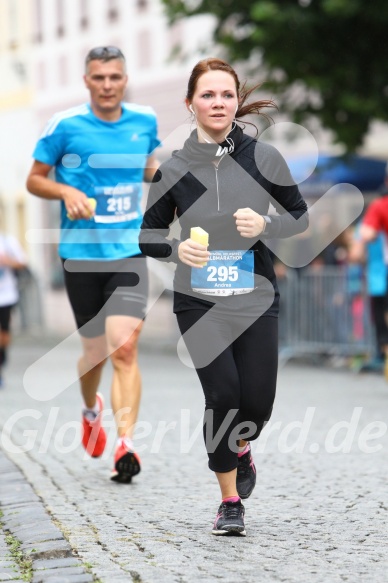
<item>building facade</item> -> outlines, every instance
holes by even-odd
[[[24,182],[29,163],[31,147],[34,139],[33,120],[33,87],[31,77],[30,45],[31,33],[31,16],[29,12],[29,4],[19,0],[0,0],[0,149],[1,161],[0,184],[0,216],[1,228],[13,232],[26,247],[24,234],[27,227],[28,205],[25,194]]]
[[[27,0],[0,0],[0,70],[2,81],[0,88],[0,151],[3,170],[0,174],[0,214],[2,227],[18,236],[28,253],[32,269],[39,279],[42,293],[49,293],[52,288],[61,286],[62,281],[55,241],[49,242],[54,237],[37,236],[36,232],[57,229],[59,222],[59,204],[39,199],[28,194],[25,187],[26,177],[32,162],[31,156],[35,143],[49,118],[55,113],[87,101],[88,94],[83,81],[85,55],[94,46],[118,45],[127,57],[129,82],[126,100],[153,106],[158,116],[160,135],[163,141],[179,124],[187,122],[188,115],[184,105],[185,86],[191,66],[201,55],[197,47],[209,45],[213,26],[213,18],[203,17],[169,26],[160,0]],[[172,59],[180,50],[181,59]]]

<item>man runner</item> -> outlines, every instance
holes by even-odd
[[[84,82],[90,94],[90,102],[56,114],[48,123],[34,150],[34,160],[27,182],[28,191],[40,198],[61,201],[61,233],[59,252],[63,264],[66,288],[82,342],[83,352],[77,364],[83,399],[83,446],[92,457],[102,456],[106,443],[106,434],[102,426],[103,397],[97,392],[103,367],[109,355],[113,366],[111,401],[118,429],[118,440],[115,451],[112,479],[127,484],[140,470],[140,459],[133,447],[132,436],[138,413],[141,391],[141,379],[137,361],[138,339],[145,315],[148,290],[146,259],[139,249],[138,238],[142,217],[140,204],[143,179],[150,182],[159,164],[153,153],[158,144],[156,115],[151,108],[123,102],[124,93],[128,80],[124,55],[116,46],[93,48],[86,56]],[[55,181],[48,173],[55,168]]]

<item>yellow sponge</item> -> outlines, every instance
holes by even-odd
[[[190,238],[194,241],[207,247],[209,243],[209,234],[204,230],[200,227],[192,227],[190,231]],[[198,264],[203,266],[207,265],[207,262],[203,262],[203,263]]]

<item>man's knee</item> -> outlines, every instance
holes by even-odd
[[[112,342],[112,350],[111,357],[113,365],[117,364],[118,365],[122,364],[131,365],[136,361],[137,357],[138,340],[140,331],[135,330],[131,333],[129,337],[120,337],[116,338],[114,342]]]

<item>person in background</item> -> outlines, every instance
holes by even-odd
[[[387,163],[385,180],[380,192],[381,196],[370,203],[356,232],[351,255],[352,261],[361,261],[365,259],[367,269],[366,273],[368,290],[371,298],[372,315],[375,326],[377,349],[376,359],[371,362],[372,370],[383,368],[385,377],[388,381],[388,273],[387,250],[388,222],[388,165]],[[366,362],[361,369],[367,372],[370,368]]]
[[[371,314],[374,326],[376,345],[376,351],[374,357],[362,363],[358,372],[383,372],[385,368],[385,359],[388,354],[388,288],[387,284],[388,270],[385,260],[384,253],[385,243],[385,236],[382,232],[375,240],[365,244],[360,237],[360,225],[358,225],[355,230],[353,239],[349,254],[349,261],[357,263],[365,264],[366,289],[370,300],[370,304]]]
[[[210,469],[215,473],[220,487],[221,501],[212,531],[214,535],[246,535],[242,500],[251,496],[256,480],[256,470],[249,441],[256,439],[271,415],[275,396],[278,352],[278,315],[279,295],[271,259],[263,239],[274,237],[289,237],[306,229],[308,225],[307,207],[291,177],[287,164],[276,149],[245,134],[236,121],[249,114],[263,115],[262,110],[274,103],[266,100],[247,102],[252,90],[242,88],[235,70],[227,63],[215,57],[198,62],[190,75],[185,103],[197,127],[181,148],[159,168],[151,186],[140,236],[140,248],[146,255],[177,263],[174,282],[174,307],[179,327],[199,377],[205,397],[204,434]],[[180,219],[181,239],[167,239],[175,215]],[[196,226],[198,234],[208,233],[208,244],[196,241],[190,230]],[[268,216],[270,199],[279,215]]]
[[[138,341],[146,311],[148,291],[148,276],[145,256],[139,251],[138,238],[142,217],[141,204],[143,179],[150,182],[159,164],[153,152],[158,145],[156,114],[150,107],[127,103],[123,99],[128,80],[124,55],[118,47],[106,46],[91,49],[86,57],[84,81],[90,95],[90,102],[57,114],[49,121],[33,153],[34,162],[27,180],[27,189],[43,199],[61,201],[61,235],[59,252],[63,265],[66,289],[82,342],[82,354],[77,365],[84,404],[82,413],[83,429],[82,443],[89,455],[99,457],[104,451],[107,438],[102,424],[103,398],[98,391],[103,367],[109,355],[113,368],[113,377],[111,385],[111,402],[117,425],[118,436],[111,479],[123,483],[131,482],[132,477],[140,472],[140,459],[134,448],[132,438],[140,404],[141,378],[137,360]],[[51,168],[55,168],[55,180],[48,176]]]
[[[0,387],[3,383],[2,370],[7,361],[7,350],[10,344],[11,338],[11,314],[12,310],[19,300],[19,295],[17,277],[17,271],[27,267],[27,259],[25,253],[17,239],[14,236],[0,232]]]

